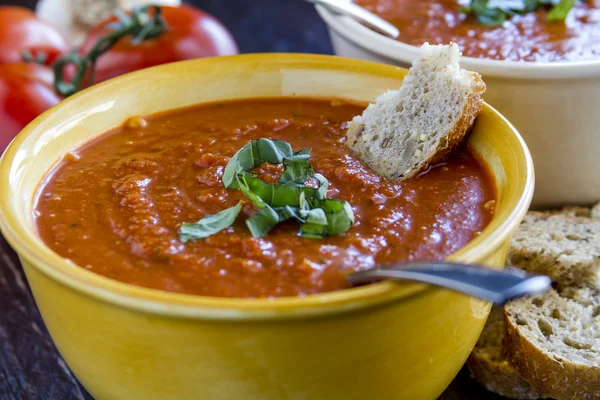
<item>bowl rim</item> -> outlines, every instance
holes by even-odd
[[[600,76],[600,58],[596,60],[547,62],[515,61],[495,60],[463,56],[460,63],[465,68],[474,70],[488,77],[497,77],[540,80],[545,79],[581,79]],[[330,28],[347,40],[369,52],[375,53],[383,58],[408,65],[418,57],[420,51],[419,47],[411,45],[389,38],[366,27],[350,17],[336,14],[318,4],[314,6],[318,13]]]
[[[400,299],[441,290],[424,284],[383,282],[360,287],[300,297],[285,297],[270,299],[223,298],[174,293],[131,285],[111,279],[73,265],[55,253],[52,259],[46,260],[41,253],[51,250],[39,240],[31,239],[32,233],[37,238],[37,233],[19,219],[10,205],[9,196],[0,196],[0,231],[15,250],[21,260],[55,282],[83,294],[119,307],[170,317],[235,320],[276,319],[329,315],[373,306]],[[96,85],[64,100],[39,116],[25,128],[13,141],[0,159],[0,193],[9,188],[11,173],[20,146],[29,135],[33,134],[48,116],[75,101],[84,101],[95,93],[97,88],[129,80],[143,81],[157,72],[163,72],[188,67],[195,63],[228,63],[285,62],[289,65],[302,65],[308,69],[336,69],[340,71],[362,71],[366,74],[386,76],[397,75],[401,69],[389,65],[367,61],[323,55],[278,53],[274,54],[266,53],[216,57],[192,60],[162,65],[130,73]],[[534,186],[533,161],[524,140],[513,126],[497,111],[484,102],[484,108],[502,123],[506,125],[517,140],[524,155],[526,169],[523,189],[517,204],[511,204],[511,212],[496,229],[482,234],[448,258],[471,264],[498,249],[520,222],[527,211],[533,195]]]

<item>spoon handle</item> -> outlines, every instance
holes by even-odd
[[[486,300],[501,305],[512,299],[525,295],[539,294],[547,290],[551,284],[551,280],[546,276],[528,274],[521,270],[510,268],[503,270],[496,270],[474,265],[468,265],[444,262],[411,262],[409,263],[394,263],[385,265],[379,268],[357,272],[349,274],[347,278],[351,285],[358,285],[387,279],[416,281],[446,288]]]
[[[351,2],[342,0],[305,0],[311,3],[323,6],[332,12],[349,16],[373,29],[394,39],[398,37],[400,33],[398,29],[393,25],[378,16]]]

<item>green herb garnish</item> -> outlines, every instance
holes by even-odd
[[[328,236],[342,234],[348,230],[354,222],[354,215],[350,204],[344,201],[326,198],[329,181],[322,175],[314,172],[309,160],[310,149],[304,149],[294,153],[288,142],[261,138],[250,142],[240,149],[231,159],[225,169],[222,180],[225,187],[229,189],[240,189],[259,211],[245,221],[253,237],[262,237],[274,228],[278,223],[292,219],[299,223],[299,236],[318,239]],[[190,240],[205,238],[232,225],[241,209],[239,205],[204,218],[194,224],[183,224],[180,230],[180,240],[185,243]],[[285,168],[278,183],[272,184],[264,181],[255,174],[248,171],[261,165],[264,161],[276,164],[283,164]],[[306,181],[312,178],[316,179],[320,186],[316,189],[305,186]]]
[[[247,198],[257,205],[254,199],[257,196],[266,204],[273,207],[298,206],[301,192],[310,198],[320,196],[317,189],[306,187],[302,184],[297,184],[292,182],[273,184],[268,183],[262,180],[255,175],[247,172],[242,172],[237,175],[237,187],[239,187]]]
[[[246,220],[246,224],[250,231],[253,237],[263,237],[277,225],[281,220],[279,215],[274,209],[269,206],[267,206]]]
[[[185,243],[191,240],[205,238],[231,226],[237,217],[241,210],[241,203],[239,203],[235,206],[224,210],[212,215],[207,216],[194,223],[187,223],[182,225],[179,232],[181,242]]]
[[[281,176],[280,175],[279,183],[286,183],[291,182],[299,184],[304,184],[306,180],[314,176],[314,171],[309,161],[309,155],[310,149],[305,149],[289,157],[284,158],[283,162],[285,169]]]
[[[290,157],[294,155],[291,147],[286,141],[274,140],[261,138],[250,142],[240,149],[230,160],[224,171],[222,179],[223,183],[226,188],[236,188],[236,175],[241,172],[246,171],[259,166],[265,162],[276,164],[281,164],[286,157]]]
[[[576,4],[577,0],[561,0],[547,13],[547,19],[553,21],[560,21],[565,20],[567,15],[570,11]]]
[[[471,0],[468,6],[461,8],[461,12],[468,14],[474,14],[479,22],[484,25],[492,27],[497,26],[501,26],[506,19],[518,14],[522,15],[550,5],[552,7],[547,14],[547,19],[553,21],[560,21],[565,20],[568,13],[575,5],[578,0]]]

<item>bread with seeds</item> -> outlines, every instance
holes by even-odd
[[[591,212],[591,217],[593,218],[600,219],[600,203],[599,203],[592,207]]]
[[[542,212],[529,212],[519,230],[515,233],[508,261],[517,267],[534,272],[551,276],[564,293],[579,298],[594,298],[597,283],[595,266],[598,261],[593,255],[596,244],[596,235],[600,233],[600,221],[588,217],[595,215],[591,208],[577,207],[566,207],[562,209]],[[492,314],[477,345],[473,351],[467,363],[474,378],[489,390],[509,398],[519,399],[544,397],[540,392],[532,387],[521,375],[520,371],[514,367],[509,357],[514,350],[509,349],[503,342],[506,332],[505,322],[496,315]],[[525,307],[533,305],[524,299],[518,301]],[[575,286],[565,286],[566,283]]]
[[[556,289],[552,289],[544,294],[510,302],[505,308],[506,337],[504,344],[504,351],[523,379],[539,392],[558,400],[600,400],[600,297],[597,288],[590,287],[560,286]]]
[[[505,333],[504,311],[503,307],[497,307],[492,310],[482,334],[467,361],[468,366],[472,376],[476,380],[488,390],[508,398],[517,399],[537,399],[543,397],[525,381],[521,377],[517,371],[503,354],[503,341]]]
[[[574,217],[544,212],[529,212],[513,237],[508,257],[509,264],[534,273],[549,275],[553,281],[562,285],[587,286],[600,286],[600,220],[586,217]]]
[[[384,93],[359,116],[355,117],[348,125],[346,144],[361,160],[377,173],[388,178],[402,180],[410,178],[427,169],[430,165],[442,160],[464,140],[482,106],[482,96],[486,87],[479,74],[461,69],[459,64],[460,52],[457,44],[443,45],[430,45],[426,43],[422,48],[420,58],[413,63],[400,89]]]

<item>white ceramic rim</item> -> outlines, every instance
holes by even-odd
[[[531,79],[536,80],[551,79],[555,80],[566,79],[600,77],[600,60],[552,62],[548,63],[494,60],[466,57],[461,57],[461,64],[464,68],[476,71],[488,77],[502,77],[518,79]],[[384,36],[364,26],[352,18],[332,13],[323,6],[315,5],[316,9],[323,20],[327,23],[328,27],[351,42],[367,51],[374,53],[382,57],[407,65],[417,58],[420,52],[419,48]]]

